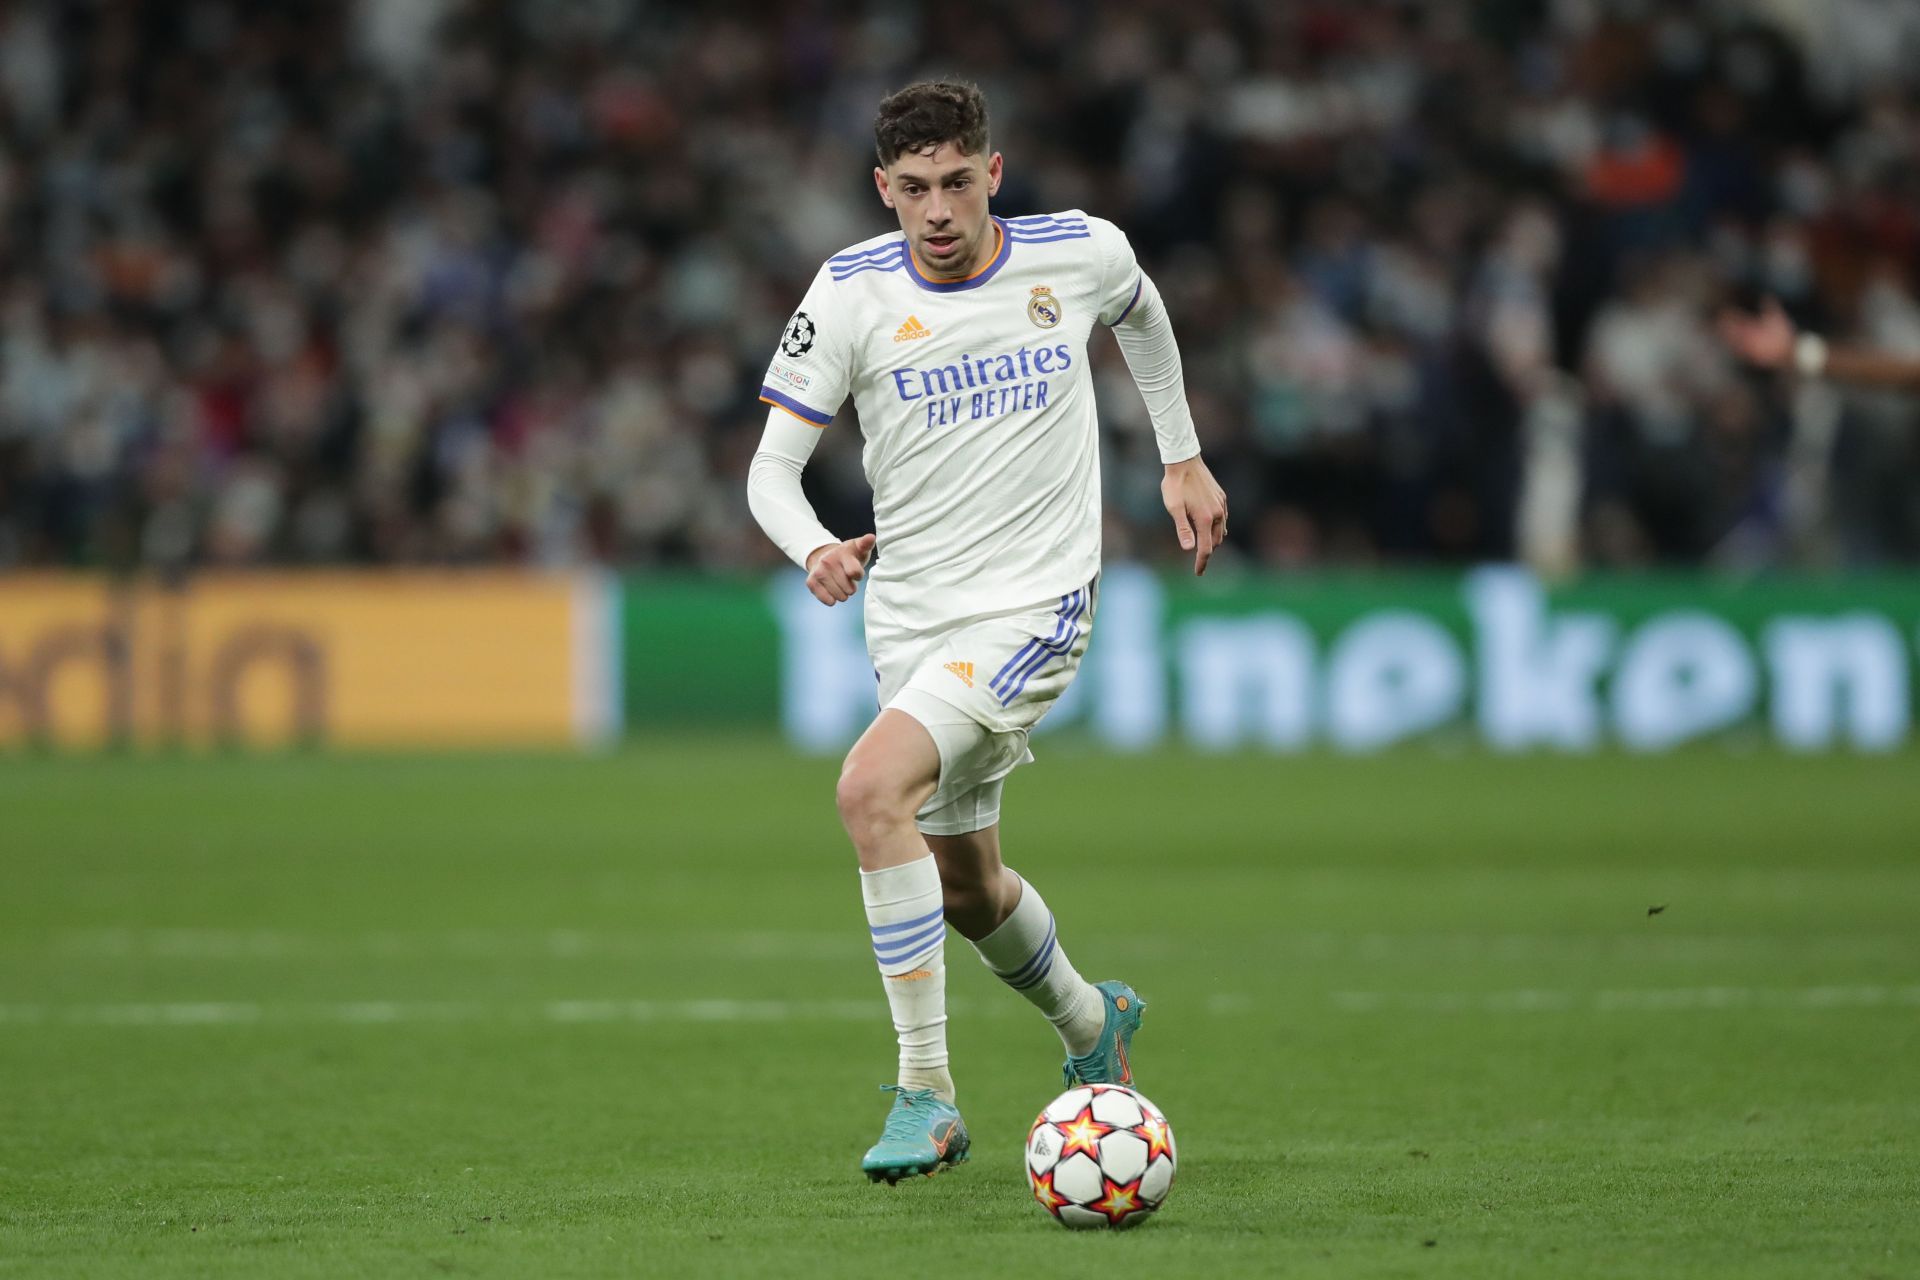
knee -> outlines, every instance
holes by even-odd
[[[844,766],[836,788],[836,805],[843,824],[856,841],[867,834],[913,819],[906,788],[902,786],[883,769],[850,757]]]

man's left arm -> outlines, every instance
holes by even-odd
[[[1123,236],[1114,228],[1106,239],[1113,247],[1107,264],[1114,315],[1102,320],[1110,325],[1148,410],[1165,470],[1161,485],[1163,503],[1173,520],[1182,550],[1195,552],[1195,575],[1202,574],[1227,533],[1226,496],[1200,456],[1200,447],[1185,392],[1182,364],[1167,309],[1151,278],[1139,269]]]

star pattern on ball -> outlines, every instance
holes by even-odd
[[[1114,1131],[1115,1126],[1103,1123],[1094,1118],[1090,1102],[1072,1120],[1058,1127],[1064,1140],[1061,1152],[1061,1160],[1077,1151],[1086,1154],[1097,1161],[1101,1158],[1097,1143],[1101,1138]]]
[[[1173,1153],[1170,1128],[1163,1119],[1155,1116],[1149,1116],[1142,1124],[1135,1127],[1134,1132],[1146,1140],[1149,1148],[1148,1157],[1149,1161],[1159,1156],[1165,1155],[1170,1157]]]
[[[1110,1225],[1119,1226],[1129,1217],[1142,1209],[1140,1197],[1141,1179],[1137,1178],[1128,1183],[1121,1184],[1103,1176],[1104,1193],[1101,1199],[1092,1203],[1087,1207],[1106,1216]]]
[[[1032,1180],[1034,1197],[1052,1214],[1057,1214],[1060,1207],[1071,1202],[1068,1197],[1056,1191],[1053,1184],[1053,1175],[1051,1171],[1047,1173],[1033,1176]]]

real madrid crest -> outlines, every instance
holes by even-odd
[[[1035,325],[1044,329],[1056,326],[1062,318],[1061,305],[1049,286],[1033,287],[1027,309],[1027,313],[1030,319]]]

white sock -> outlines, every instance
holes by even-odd
[[[973,944],[988,968],[1042,1011],[1059,1033],[1069,1054],[1083,1054],[1095,1047],[1104,1024],[1105,1004],[1099,992],[1080,976],[1058,943],[1053,915],[1032,885],[1021,878],[1021,894],[1011,914],[996,930]]]
[[[917,861],[860,875],[872,945],[890,1005],[899,1048],[898,1084],[913,1088],[930,1088],[945,1101],[953,1102],[956,1094],[948,1066],[946,1034],[943,897],[936,861],[931,854]]]

